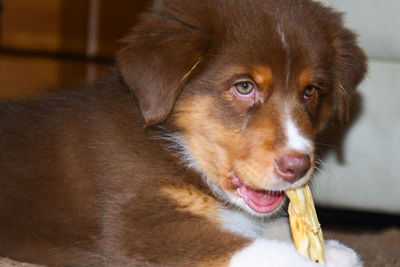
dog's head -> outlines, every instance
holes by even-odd
[[[156,125],[168,119],[174,126],[180,141],[192,166],[202,173],[213,188],[229,201],[256,214],[268,214],[279,206],[283,197],[283,190],[305,184],[310,177],[315,162],[314,143],[317,134],[335,112],[344,119],[347,114],[349,99],[366,72],[365,55],[357,45],[355,35],[342,25],[341,15],[317,3],[307,0],[213,0],[207,1],[171,0],[156,2],[150,12],[143,15],[141,22],[126,39],[127,45],[118,55],[118,64],[125,80],[135,94],[147,126]]]

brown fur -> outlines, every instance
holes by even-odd
[[[345,119],[350,97],[366,71],[364,53],[357,47],[354,34],[343,27],[340,15],[327,8],[307,0],[235,0],[205,1],[171,0],[156,1],[153,8],[141,17],[141,21],[125,39],[126,46],[117,56],[118,69],[110,78],[77,90],[53,94],[34,101],[2,104],[0,108],[0,255],[23,261],[54,266],[226,266],[231,255],[248,244],[251,240],[223,231],[217,216],[219,207],[231,208],[204,183],[202,175],[226,192],[235,192],[230,179],[232,170],[248,185],[256,189],[267,187],[275,158],[282,151],[285,140],[283,126],[278,117],[285,103],[290,107],[295,121],[304,135],[312,140],[335,112]],[[194,159],[195,169],[187,168],[160,137],[166,133],[181,136]],[[255,99],[238,99],[230,87],[236,80],[244,77],[256,82],[258,93]],[[319,88],[318,94],[308,102],[302,99],[302,90],[311,83]],[[286,48],[277,28],[285,32]]]

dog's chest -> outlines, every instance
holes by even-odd
[[[228,209],[224,208],[219,210],[219,219],[223,230],[246,238],[253,239],[261,238],[272,239],[283,241],[287,241],[291,240],[289,227],[288,223],[288,219],[286,217],[270,219],[270,218],[255,217],[247,214],[241,211]]]

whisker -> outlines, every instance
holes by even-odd
[[[316,142],[314,143],[318,146],[321,146],[330,148],[334,148],[340,150],[344,150],[339,146],[326,143]]]

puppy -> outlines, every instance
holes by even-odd
[[[117,54],[117,68],[111,77],[75,90],[56,93],[34,100],[2,104],[0,110],[0,255],[19,261],[54,266],[320,266],[297,254],[290,238],[287,220],[279,217],[280,210],[284,210],[284,190],[301,186],[309,181],[315,161],[315,138],[334,114],[346,118],[350,97],[366,72],[365,55],[357,45],[355,35],[342,25],[341,15],[311,0],[213,0],[203,1],[181,0],[161,0],[155,2],[150,11],[143,15],[140,22],[125,39],[126,46]],[[328,266],[361,266],[361,262],[353,251],[334,241],[327,241],[325,255]]]

